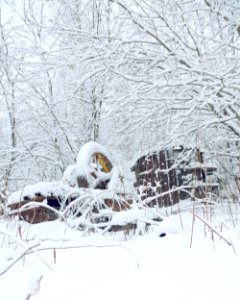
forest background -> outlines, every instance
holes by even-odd
[[[192,1],[166,0],[53,0],[1,0],[0,18],[0,181],[2,194],[22,188],[26,184],[60,179],[67,166],[75,162],[80,147],[86,142],[93,140],[103,144],[112,154],[117,165],[122,167],[127,187],[132,187],[130,168],[137,158],[151,150],[170,148],[176,146],[197,147],[204,151],[205,163],[216,166],[222,195],[232,199],[238,199],[240,132],[240,2],[236,0],[196,0]]]

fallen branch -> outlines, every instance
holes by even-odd
[[[11,263],[4,268],[2,269],[4,270],[0,270],[0,276],[7,272],[11,267],[15,264],[26,254],[31,250],[34,248],[39,246],[40,244],[41,243],[37,243],[35,244],[30,246],[24,249],[19,255],[12,259]]]
[[[196,217],[198,219],[208,227],[209,229],[223,240],[225,241],[227,245],[232,247],[235,254],[236,254],[235,248],[234,247],[231,241],[230,241],[221,234],[221,232],[217,231],[213,226],[213,225],[198,215],[193,211],[190,212],[194,215],[192,216]]]
[[[36,245],[35,243],[34,245],[27,248],[25,247],[26,243],[22,240],[20,240],[17,238],[15,236],[11,231],[7,230],[2,230],[1,229],[0,234],[7,235],[16,245],[21,247],[23,248],[23,252],[26,252],[21,254],[19,259],[16,262],[21,258],[24,254],[29,254],[29,252],[27,251],[31,250],[30,254],[31,253],[33,253],[51,270],[53,269],[41,258],[39,254],[34,248],[40,245],[41,244],[39,240]],[[14,260],[18,259],[13,257],[12,260]],[[1,272],[0,270],[0,275],[2,275]],[[11,267],[12,265],[10,264],[9,266]],[[11,262],[12,264],[13,261],[11,261]],[[14,264],[15,262],[13,263]]]
[[[76,244],[72,243],[66,243],[57,244],[59,243],[54,243],[51,245],[44,245],[42,242],[41,245],[39,244],[35,247],[39,246],[40,245],[40,247],[35,250],[35,251],[39,252],[41,251],[58,250],[78,249],[91,248],[119,248],[124,250],[130,253],[133,255],[135,260],[136,260],[136,265],[138,269],[139,267],[139,262],[136,253],[129,248],[121,245],[110,244],[102,245],[79,245],[77,242]],[[31,252],[27,252],[26,254],[32,254]]]

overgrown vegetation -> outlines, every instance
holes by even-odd
[[[239,170],[239,63],[239,4],[237,0],[226,1],[222,0],[212,2],[204,0],[190,1],[141,1],[103,0],[37,1],[27,0],[23,2],[5,0],[1,8],[0,37],[0,83],[0,178],[5,178],[7,188],[12,191],[21,188],[26,184],[46,180],[58,180],[67,166],[73,163],[81,145],[90,140],[95,140],[106,146],[115,156],[115,160],[124,169],[127,181],[130,177],[130,166],[138,157],[152,149],[161,149],[178,145],[198,147],[204,151],[207,162],[217,166],[224,196],[238,200]]]

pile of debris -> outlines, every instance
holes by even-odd
[[[117,192],[116,188],[121,177],[108,152],[100,145],[94,142],[90,142],[82,146],[77,158],[77,163],[68,167],[64,173],[62,180],[58,182],[43,182],[27,186],[22,190],[11,194],[8,198],[9,215],[18,215],[19,218],[31,223],[37,223],[60,218],[64,220],[69,219],[79,228],[99,228],[103,230],[114,231],[137,227],[141,223],[147,226],[163,219],[156,215],[156,210],[150,210],[155,206],[160,207],[173,205],[186,198],[199,199],[205,198],[208,192],[217,193],[218,189],[218,183],[209,180],[216,170],[214,166],[207,166],[203,158],[203,154],[199,149],[178,147],[163,150],[140,157],[132,169],[136,176],[135,186],[139,194],[135,197]]]
[[[34,185],[28,185],[24,189],[11,194],[8,198],[9,215],[15,216],[16,214],[21,219],[33,224],[45,221],[53,220],[60,218],[64,220],[69,219],[79,228],[99,228],[103,230],[113,231],[124,230],[127,228],[135,229],[139,221],[143,222],[147,226],[153,222],[161,221],[161,218],[156,218],[156,214],[149,212],[146,220],[146,212],[141,211],[136,203],[136,199],[117,193],[116,188],[120,175],[117,169],[114,165],[107,151],[100,145],[94,142],[89,142],[82,147],[77,158],[77,163],[68,167],[64,173],[62,180],[58,182],[41,182]],[[128,210],[128,212],[117,215],[122,212]]]

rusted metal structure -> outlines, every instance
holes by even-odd
[[[26,198],[22,201],[8,205],[8,207],[11,211],[10,210],[9,215],[18,215],[20,219],[24,220],[32,224],[34,224],[46,221],[51,221],[57,219],[57,215],[51,208],[56,209],[54,210],[59,210],[61,206],[61,202],[60,199],[55,196],[47,197],[45,197],[41,195],[34,195],[36,196],[32,198],[24,197]],[[39,204],[41,205],[39,206],[37,205],[32,207],[30,206],[34,203]],[[47,206],[40,206],[44,203]],[[28,206],[29,204],[30,208]]]
[[[36,184],[31,187],[31,191],[25,192],[22,190],[18,197],[17,201],[10,204],[8,204],[9,214],[13,216],[17,215],[21,219],[33,224],[45,221],[51,221],[57,219],[66,208],[66,207],[70,205],[74,206],[74,202],[76,202],[75,210],[78,211],[78,216],[84,212],[80,209],[87,209],[84,205],[84,200],[80,201],[79,199],[85,195],[88,199],[89,207],[91,207],[93,213],[98,214],[100,209],[105,209],[114,212],[118,212],[131,208],[132,199],[129,199],[125,196],[109,193],[111,194],[102,195],[100,201],[95,201],[91,189],[98,190],[108,190],[108,186],[112,177],[114,177],[114,165],[108,157],[104,148],[98,144],[89,142],[91,143],[84,144],[79,153],[80,161],[79,165],[83,167],[77,173],[75,168],[68,169],[64,184],[67,184],[68,188],[60,188],[64,181],[57,183],[59,188],[55,190],[51,185],[51,183],[48,183],[48,189],[44,190]],[[102,217],[96,217],[93,222],[102,222]],[[68,176],[73,177],[73,180],[67,179]],[[74,185],[72,186],[72,181]]]
[[[32,224],[48,221],[56,220],[59,216],[57,212],[62,210],[61,209],[65,206],[69,205],[72,201],[77,200],[77,197],[70,197],[67,199],[63,199],[56,196],[49,196],[45,197],[41,195],[37,195],[30,199],[26,199],[20,202],[14,203],[7,206],[10,210],[9,215],[18,215],[21,220],[24,220]],[[121,201],[114,199],[106,199],[108,198],[102,200],[101,207],[110,209],[114,212],[121,212],[119,211],[130,209],[132,204],[130,200],[126,199],[121,199]],[[93,209],[95,213],[98,213],[98,208],[95,206]]]
[[[161,207],[175,204],[182,200],[192,197],[200,198],[204,198],[209,191],[217,192],[218,188],[218,183],[207,182],[207,177],[211,175],[216,171],[215,167],[205,165],[203,159],[203,152],[196,148],[186,148],[182,147],[177,147],[153,152],[139,158],[131,170],[135,172],[136,180],[134,185],[137,189],[143,202],[151,207],[157,205]]]
[[[93,143],[83,145],[79,153],[77,161],[78,165],[72,165],[67,168],[64,174],[62,181],[53,183],[40,183],[27,187],[23,190],[17,192],[16,201],[8,204],[9,211],[9,215],[17,215],[22,219],[31,223],[36,223],[53,220],[60,217],[62,218],[71,210],[74,216],[83,216],[88,210],[90,220],[92,224],[100,224],[99,226],[106,227],[108,222],[114,214],[126,210],[131,209],[134,199],[127,195],[118,193],[109,193],[113,184],[118,176],[117,169],[110,160],[106,151],[99,144]],[[190,197],[194,198],[205,198],[207,191],[215,192],[218,188],[218,184],[208,182],[207,178],[217,170],[211,166],[206,166],[203,159],[203,153],[197,148],[176,147],[153,152],[139,158],[132,169],[135,173],[136,177],[136,181],[135,185],[144,205],[153,206],[169,206]],[[125,228],[123,225],[114,224],[108,229],[114,231],[120,228]],[[96,195],[102,195],[94,197],[92,193],[96,189]],[[102,193],[102,189],[107,191]],[[134,226],[137,224],[130,224]]]

